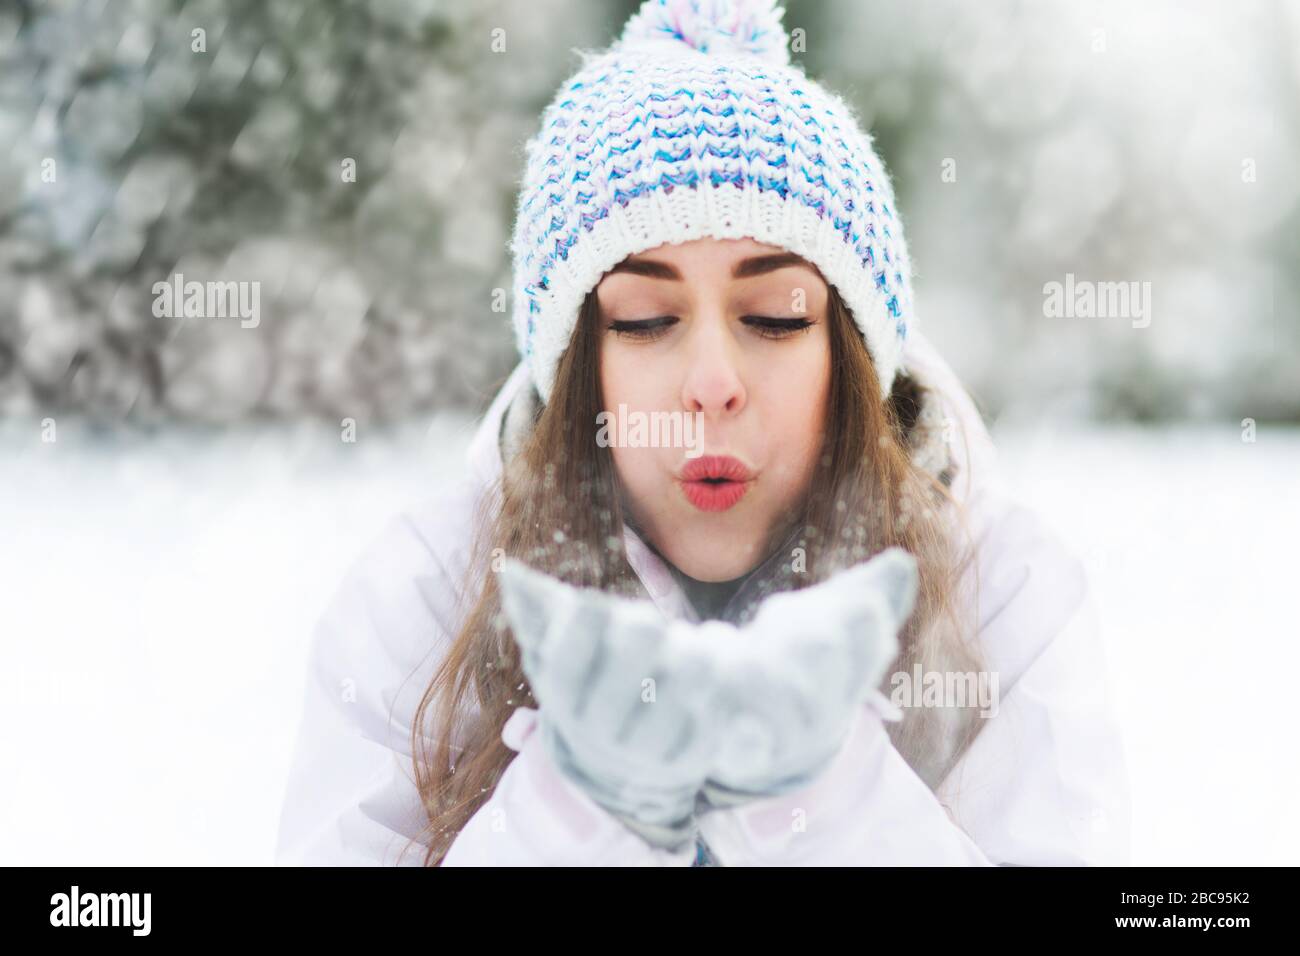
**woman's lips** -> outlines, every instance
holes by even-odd
[[[688,460],[678,476],[685,495],[692,505],[703,511],[724,511],[734,506],[746,493],[753,478],[751,470],[735,457],[711,455]]]
[[[697,508],[703,511],[724,511],[735,505],[746,492],[749,486],[749,482],[727,481],[712,483],[704,481],[684,481],[682,486],[687,499]]]

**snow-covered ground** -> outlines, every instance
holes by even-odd
[[[449,415],[431,423],[360,435],[352,445],[327,428],[272,426],[122,440],[60,422],[57,442],[42,443],[38,427],[0,427],[0,639],[6,687],[0,698],[0,864],[224,864],[270,863],[282,792],[296,732],[308,630],[346,566],[391,513],[457,475],[472,422]],[[1228,425],[1151,431],[1134,428],[996,428],[1005,471],[1024,496],[1073,542],[1090,567],[1099,598],[1117,710],[1125,728],[1134,799],[1134,862],[1185,864],[1300,863],[1300,829],[1288,800],[1300,784],[1294,681],[1300,673],[1293,548],[1300,532],[1300,431],[1262,427],[1252,445]]]

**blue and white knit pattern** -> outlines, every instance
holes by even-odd
[[[786,32],[772,0],[647,0],[609,52],[583,54],[584,65],[544,111],[540,133],[529,142],[513,240],[515,334],[543,401],[548,401],[558,360],[568,344],[584,297],[610,268],[628,256],[664,244],[704,238],[749,238],[793,251],[814,263],[845,300],[871,351],[885,396],[900,365],[912,309],[910,266],[891,183],[849,106],[790,65]]]

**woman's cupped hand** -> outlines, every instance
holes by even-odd
[[[899,651],[898,635],[915,606],[918,584],[916,559],[896,546],[814,585],[769,596],[746,625],[666,619],[653,603],[571,586],[509,558],[500,571],[501,599],[536,703],[546,751],[559,769],[597,802],[654,845],[675,849],[693,838],[695,814],[795,791],[811,782],[835,760],[862,707]]]

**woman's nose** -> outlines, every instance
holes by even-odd
[[[683,403],[686,411],[710,414],[736,414],[744,407],[746,396],[734,343],[723,318],[699,320],[687,340],[685,355],[686,366],[683,387]]]

